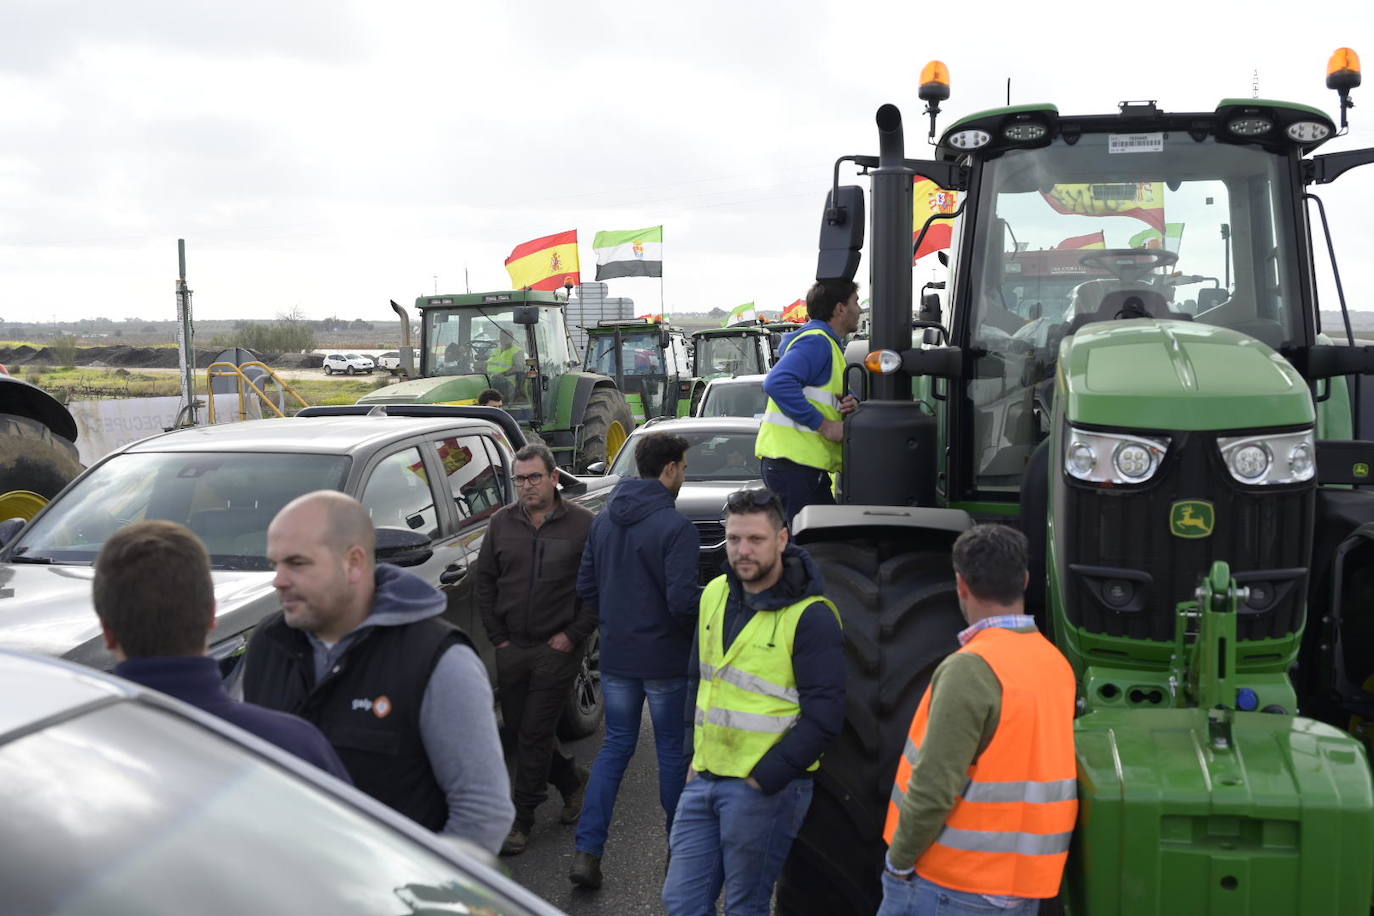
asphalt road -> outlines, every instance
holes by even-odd
[[[657,769],[652,730],[646,707],[642,722],[640,738],[619,793],[602,866],[605,883],[595,892],[573,886],[567,878],[573,857],[576,826],[558,823],[562,802],[558,792],[549,786],[550,797],[539,810],[527,852],[501,860],[515,880],[570,914],[596,914],[600,916],[632,916],[663,913],[660,898],[666,849],[662,809],[658,802]],[[565,746],[580,763],[590,767],[602,740],[600,728],[597,735]]]

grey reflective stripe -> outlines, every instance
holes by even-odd
[[[1067,853],[1073,831],[1051,834],[1038,834],[1019,832],[981,831],[958,829],[945,826],[934,841],[952,849],[992,853],[1012,853],[1026,855],[1055,855]]]
[[[771,734],[781,734],[789,730],[800,717],[796,714],[785,716],[773,716],[744,712],[717,707],[704,711],[697,706],[694,720],[697,725],[707,724],[721,726],[739,730]]]
[[[1046,781],[969,782],[962,794],[965,799],[972,802],[1005,803],[1015,803],[1020,802],[1042,804],[1076,800],[1077,779]]]
[[[906,793],[904,789],[894,782],[893,788],[890,794],[890,802],[895,805],[900,809],[903,803]]]
[[[811,386],[807,386],[803,388],[803,395],[810,401],[824,404],[833,408],[838,409],[841,398],[823,388]]]
[[[717,668],[701,663],[701,679],[706,680],[719,680],[750,693],[754,693],[794,703],[799,703],[799,690],[777,684],[729,665]]]
[[[903,753],[907,761],[914,767],[917,763],[919,752],[919,748],[908,735],[905,741]]]
[[[779,410],[767,409],[763,415],[762,420],[764,422],[796,430],[810,434],[818,434],[816,430],[794,421]]]

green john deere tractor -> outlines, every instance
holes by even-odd
[[[1324,112],[1306,106],[1262,99],[1224,99],[1211,111],[1168,114],[1151,102],[1122,104],[1114,114],[1066,117],[1049,104],[1009,107],[967,116],[942,133],[930,160],[906,159],[899,109],[878,109],[879,155],[844,156],[871,176],[872,351],[856,373],[863,403],[847,422],[839,506],[806,508],[795,521],[796,539],[816,557],[843,617],[850,662],[845,732],[823,758],[812,807],[778,889],[781,913],[871,914],[878,902],[885,813],[913,709],[962,625],[948,557],[952,539],[976,521],[1021,525],[1032,545],[1028,608],[1069,659],[1078,677],[1076,736],[1081,810],[1060,898],[1045,907],[1077,914],[1368,914],[1374,873],[1374,793],[1362,732],[1374,714],[1374,435],[1373,348],[1355,345],[1347,317],[1337,346],[1321,328],[1316,271],[1336,274],[1326,218],[1313,189],[1374,158],[1374,149],[1312,155],[1338,128]],[[945,316],[935,295],[922,302],[924,340],[912,346],[912,237],[912,184],[921,175],[958,194]],[[854,278],[864,240],[864,191],[837,181],[826,202],[817,278]],[[1032,253],[1101,232],[1101,246],[1080,251],[1073,285],[1021,282],[1046,266]],[[1034,856],[1048,838],[1018,824],[978,841],[986,847]],[[1334,57],[1327,84],[1340,93],[1342,129],[1359,68],[1353,53]],[[932,137],[948,79],[922,79]]]
[[[422,335],[418,368],[409,338],[409,315],[393,301],[392,306],[402,319],[402,373],[412,378],[371,392],[358,401],[363,404],[474,404],[481,391],[490,387],[503,392],[505,410],[525,429],[538,435],[551,449],[560,466],[582,473],[590,464],[612,460],[636,424],[628,403],[611,377],[580,371],[564,323],[563,300],[549,292],[525,290],[421,297],[415,301],[421,316]]]
[[[662,321],[642,318],[600,320],[596,326],[586,328],[587,339],[584,363],[585,371],[610,376],[625,394],[636,422],[658,417],[683,417],[692,416],[705,388],[704,380],[693,377],[685,332]]]
[[[755,324],[703,329],[691,334],[693,375],[708,381],[715,378],[766,373],[774,362],[770,331]]]

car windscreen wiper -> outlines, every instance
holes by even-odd
[[[9,562],[16,563],[22,563],[40,565],[50,565],[55,562],[52,558],[43,556],[17,555],[9,557]]]

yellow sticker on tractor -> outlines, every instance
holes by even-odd
[[[1215,521],[1215,515],[1213,503],[1203,500],[1181,500],[1172,504],[1170,514],[1170,530],[1173,535],[1180,538],[1193,539],[1206,538],[1212,534]]]

